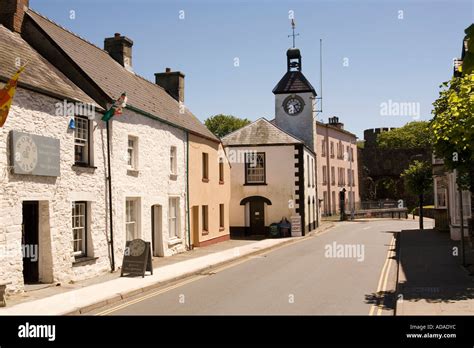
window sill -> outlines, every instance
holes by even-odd
[[[266,183],[245,183],[244,186],[265,186],[268,184]]]
[[[224,227],[220,227],[219,230],[219,232],[221,232],[225,230],[225,228]]]
[[[202,182],[207,183],[209,182],[209,179],[207,178],[202,178]]]
[[[168,241],[168,246],[170,247],[175,245],[180,244],[182,243],[182,239],[175,237],[169,240]]]
[[[219,181],[219,185],[223,185],[226,183],[223,181]]]
[[[98,168],[96,166],[92,166],[88,164],[76,163],[72,165],[72,169],[74,170],[91,171],[91,172],[96,171],[94,170]]]
[[[79,266],[84,264],[85,263],[91,262],[91,263],[96,261],[99,258],[97,257],[90,257],[84,256],[82,257],[77,257],[73,263],[72,262],[73,267],[75,266]]]
[[[170,180],[176,181],[178,177],[178,175],[176,174],[170,174],[169,177]]]
[[[131,176],[138,177],[139,173],[139,170],[135,169],[128,168],[127,171],[127,175]]]
[[[202,232],[202,236],[206,236],[209,235],[209,231],[203,230]]]

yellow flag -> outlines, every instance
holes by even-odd
[[[24,70],[25,66],[20,68],[0,91],[0,127],[3,127],[8,115],[16,90],[18,79],[22,71]]]

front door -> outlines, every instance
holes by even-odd
[[[151,208],[151,213],[152,219],[151,223],[152,229],[152,242],[153,256],[157,256],[161,257],[164,256],[163,247],[162,223],[162,209],[161,205],[153,205]]]
[[[24,201],[22,211],[23,211],[22,232],[22,250],[29,250],[33,248],[39,249],[38,244],[39,240],[38,236],[39,228],[39,220],[38,201]],[[23,256],[23,272],[25,284],[38,283],[39,277],[38,257],[32,258],[26,251]]]
[[[251,201],[250,204],[250,235],[265,235],[265,228],[264,205],[264,201]]]

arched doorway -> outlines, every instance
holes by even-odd
[[[269,199],[261,196],[251,196],[245,198],[241,200],[240,205],[246,206],[247,202],[249,205],[249,224],[248,235],[262,235],[266,234],[265,221],[265,204],[270,205],[272,204]]]

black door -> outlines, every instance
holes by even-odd
[[[264,201],[251,201],[250,204],[250,235],[265,235],[265,229],[264,206]]]
[[[34,201],[25,201],[23,204],[23,213],[22,250],[24,251],[23,264],[23,269],[24,281],[26,284],[31,283],[36,283],[39,281],[38,254],[35,258],[29,257],[32,253],[26,252],[32,248],[38,248],[35,250],[39,250],[38,245],[38,227],[39,221],[38,206],[38,202]]]

